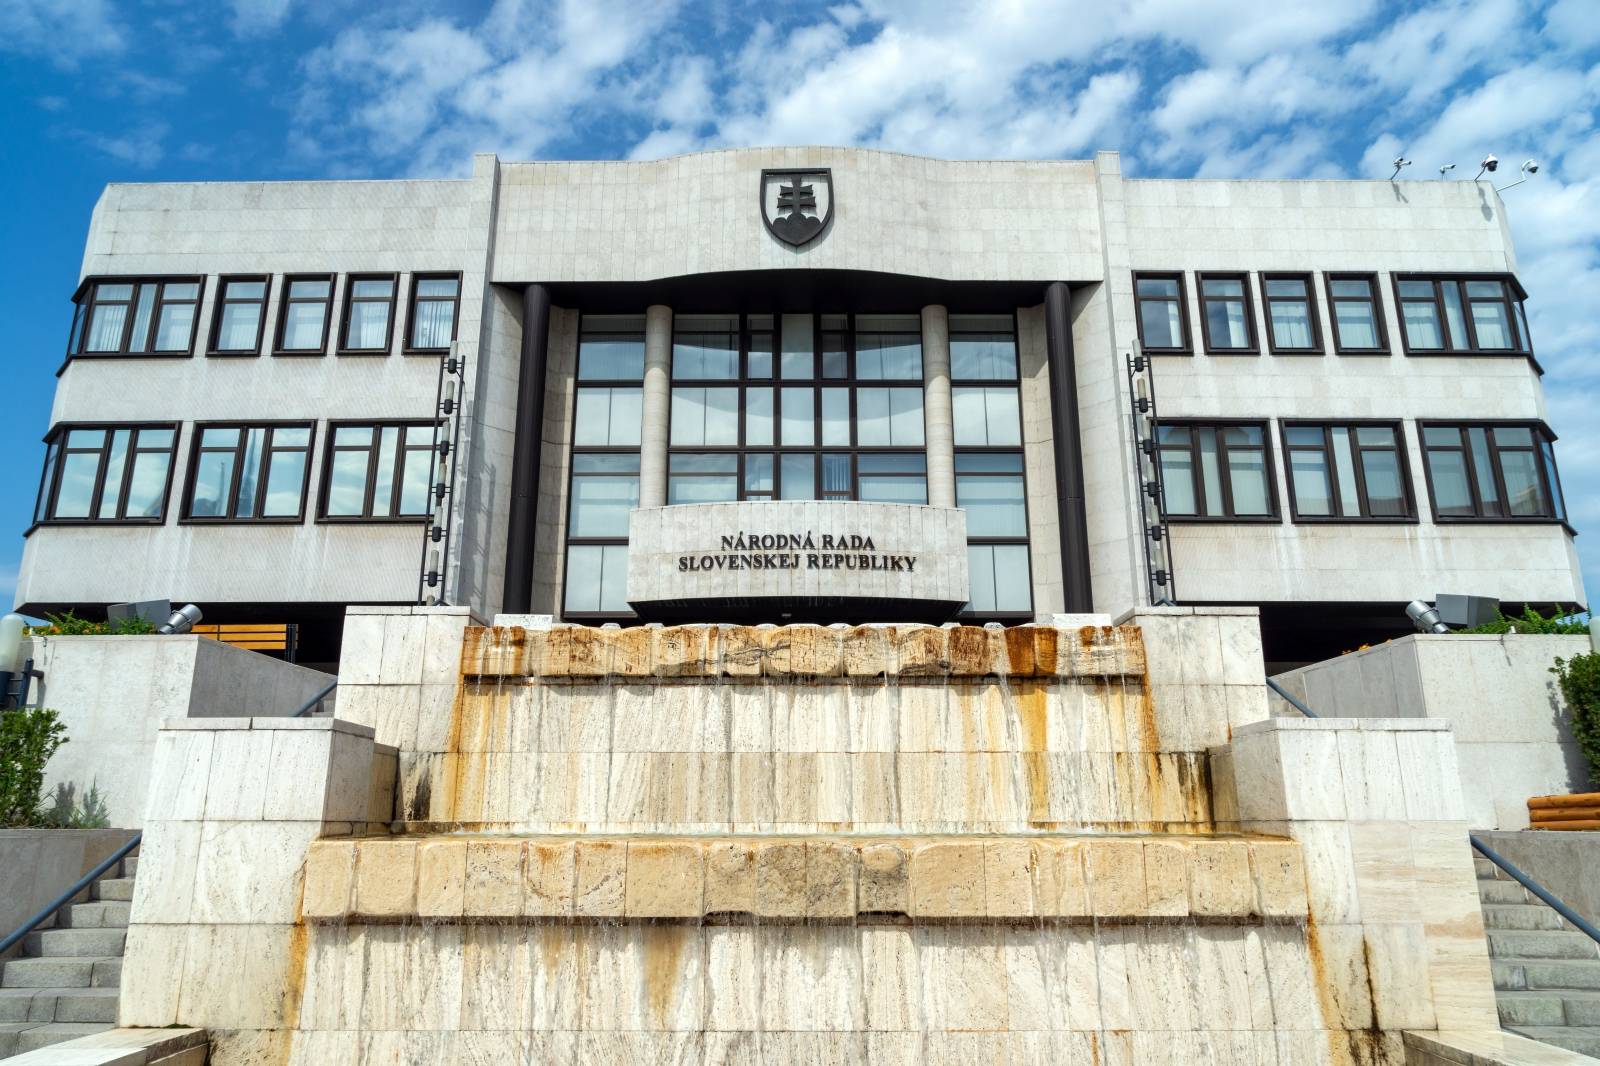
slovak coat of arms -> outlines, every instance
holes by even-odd
[[[798,247],[814,239],[826,229],[832,217],[834,196],[830,168],[812,168],[808,169],[768,169],[761,172],[761,203],[764,223],[773,236],[787,244]]]

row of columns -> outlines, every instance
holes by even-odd
[[[541,457],[546,355],[550,301],[544,285],[525,286],[516,443],[513,464],[504,601],[506,612],[526,613],[531,595],[532,543]],[[1075,376],[1071,348],[1068,286],[1057,281],[1046,288],[1046,340],[1050,373],[1058,507],[1068,612],[1092,610]],[[921,309],[927,492],[930,506],[956,507],[953,408],[948,310],[934,303]],[[657,303],[646,310],[639,496],[639,507],[663,507],[667,500],[673,310]]]

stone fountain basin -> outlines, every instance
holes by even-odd
[[[1304,920],[1308,909],[1300,845],[1292,841],[1246,836],[1096,835],[930,836],[480,836],[452,835],[316,840],[308,856],[302,917],[320,923],[462,922],[566,919],[689,920],[745,915],[764,921],[891,919],[984,922],[1033,920],[1140,921],[1156,918],[1242,923]]]

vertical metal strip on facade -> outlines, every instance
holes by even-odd
[[[551,302],[548,291],[542,284],[529,284],[523,291],[523,325],[516,414],[516,429],[509,506],[503,598],[503,610],[507,613],[528,613],[531,607],[533,547],[543,431],[546,366]]]
[[[1077,385],[1071,340],[1070,291],[1066,283],[1057,281],[1047,286],[1045,293],[1046,344],[1050,378],[1052,420],[1065,606],[1067,613],[1092,613],[1093,607],[1081,438],[1081,422],[1077,401]]]

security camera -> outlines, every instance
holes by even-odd
[[[1457,164],[1449,163],[1439,167],[1439,173],[1442,181],[1447,172],[1454,170]]]
[[[1522,171],[1529,174],[1536,174],[1539,170],[1539,165],[1536,161],[1529,159],[1524,162],[1521,167]]]
[[[1492,173],[1497,170],[1499,161],[1496,156],[1490,154],[1485,157],[1480,164],[1483,170]]]
[[[1391,180],[1397,175],[1403,167],[1411,165],[1411,161],[1401,156],[1397,156],[1393,161],[1394,171],[1391,176]]]

